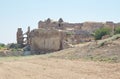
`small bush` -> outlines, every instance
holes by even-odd
[[[105,45],[104,41],[103,43],[100,44],[100,47]]]
[[[108,28],[99,28],[101,29],[97,29],[94,33],[95,40],[99,40],[100,39],[105,35],[110,35],[111,30]]]
[[[73,35],[75,33],[70,32],[66,32],[67,35]]]
[[[0,42],[0,47],[5,47],[5,44],[1,43]]]
[[[115,30],[115,34],[120,34],[120,27],[116,27]]]
[[[0,44],[0,49],[5,48],[5,44],[1,43]]]

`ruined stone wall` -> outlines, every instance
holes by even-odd
[[[112,28],[115,24],[111,21],[106,21],[105,26],[108,27]]]
[[[38,24],[38,28],[45,28],[45,29],[49,28],[53,28],[57,29],[66,30],[68,28],[81,29],[82,23],[72,23],[64,22],[62,21],[61,23],[61,18],[57,21],[52,21],[48,18],[47,20],[43,21],[39,21]]]
[[[82,30],[83,30],[87,31],[91,33],[97,29],[104,27],[104,24],[103,23],[95,22],[85,22],[84,24],[83,22]]]
[[[92,40],[93,38],[91,34],[89,34],[89,32],[81,30],[70,30],[72,31],[67,31],[66,34],[66,41],[70,44],[78,44],[84,42],[88,42]]]
[[[56,22],[51,22],[49,23],[40,21],[38,24],[38,28],[54,28],[58,26],[58,23]]]
[[[48,52],[55,51],[62,49],[62,39],[63,41],[62,33],[58,31],[53,29],[47,30],[48,29],[44,29],[40,28],[42,29],[36,29],[31,31],[30,36],[31,34],[31,39],[30,37],[31,41],[31,49],[32,51],[38,53],[36,54],[44,53]]]
[[[48,20],[42,21],[41,20],[38,24],[38,28],[52,28],[66,30],[71,30],[69,29],[74,30],[83,30],[88,32],[91,33],[97,29],[104,27],[107,27],[113,29],[113,26],[116,26],[114,27],[120,26],[120,23],[115,23],[111,21],[106,21],[105,23],[101,22],[88,22],[78,23],[74,23],[62,22],[62,26],[60,28],[59,25],[59,20],[57,21],[50,21],[49,17]]]

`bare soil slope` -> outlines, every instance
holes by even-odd
[[[117,63],[115,62],[120,62],[120,38],[117,38],[117,36],[113,36],[113,37],[106,39],[98,41],[97,40],[97,45],[96,42],[91,42],[83,44],[80,44],[76,46],[73,48],[71,48],[59,51],[59,52],[52,53],[47,56],[53,58],[69,59],[73,60],[76,59],[84,59],[97,61],[112,62]]]

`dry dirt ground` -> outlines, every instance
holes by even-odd
[[[0,58],[0,79],[120,79],[120,63],[114,63],[96,62],[92,61],[78,60],[73,60],[63,59],[53,58],[37,56],[31,56],[29,57],[20,57],[16,58],[12,57],[8,58]]]

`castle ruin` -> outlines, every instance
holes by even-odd
[[[34,53],[39,54],[43,53],[56,51],[70,47],[69,46],[69,44],[73,44],[72,45],[81,43],[82,42],[88,42],[92,40],[93,40],[93,38],[91,34],[97,29],[104,27],[108,27],[112,29],[118,26],[120,26],[120,23],[116,23],[109,21],[105,22],[107,23],[99,22],[92,22],[76,23],[72,23],[64,22],[62,18],[61,17],[58,21],[54,21],[49,18],[47,20],[43,21],[39,21],[38,24],[38,28],[33,30],[30,30],[30,27],[28,27],[28,31],[27,32],[23,34],[22,28],[18,28],[17,35],[17,43],[21,45],[22,46],[28,46],[28,44],[31,48],[31,51]],[[25,34],[28,37],[24,37]]]

